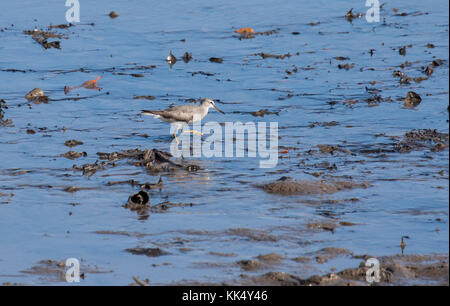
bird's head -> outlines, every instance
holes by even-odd
[[[212,107],[214,108],[221,113],[224,114],[224,112],[218,108],[213,100],[209,98],[206,98],[201,101],[201,106],[207,107],[208,109]]]

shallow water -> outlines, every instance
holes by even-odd
[[[391,148],[392,136],[400,137],[410,130],[431,128],[448,134],[448,1],[391,1],[381,10],[381,23],[369,23],[363,18],[349,22],[343,17],[350,8],[365,13],[364,1],[267,1],[261,6],[258,1],[228,1],[224,3],[129,1],[123,3],[100,0],[94,6],[81,0],[81,23],[67,29],[56,29],[69,37],[61,40],[61,50],[45,50],[22,31],[66,22],[64,1],[49,1],[39,4],[29,1],[1,1],[0,9],[0,35],[0,98],[6,101],[4,120],[11,119],[13,123],[0,127],[0,283],[53,284],[48,276],[23,272],[45,259],[63,260],[73,256],[98,273],[87,273],[81,284],[129,284],[135,275],[154,284],[170,284],[188,281],[233,283],[243,272],[253,276],[269,271],[284,271],[303,276],[329,272],[332,265],[338,270],[359,264],[360,260],[342,257],[324,264],[295,262],[290,259],[300,256],[310,256],[322,248],[332,246],[349,249],[355,254],[388,255],[400,253],[400,236],[408,235],[406,254],[448,254],[449,151],[415,150],[409,153],[362,153],[364,149]],[[202,167],[195,173],[165,173],[155,175],[124,161],[88,177],[71,168],[98,160],[97,152],[110,152],[138,148],[168,150],[171,139],[169,125],[139,114],[141,109],[161,109],[198,97],[212,97],[226,114],[211,111],[205,121],[279,122],[279,146],[289,147],[274,169],[260,169],[256,158],[195,158],[191,160]],[[356,182],[367,182],[372,186],[328,195],[286,196],[266,193],[255,185],[274,181],[283,176],[314,181],[313,172],[320,172],[320,179],[344,178]],[[162,176],[163,190],[150,190],[151,204],[166,201],[197,204],[190,207],[175,207],[141,221],[137,214],[121,207],[138,188],[127,185],[106,186],[109,181],[133,179],[140,182],[156,182]],[[445,60],[426,81],[401,85],[392,74],[405,61],[412,62],[403,71],[412,77],[425,76],[420,69],[435,59]],[[283,261],[254,271],[242,271],[235,262],[270,253],[281,254]],[[63,100],[37,104],[27,102],[23,95],[39,86],[53,99],[88,97],[80,100]],[[129,254],[124,249],[138,247],[158,247],[171,254],[153,258]],[[234,30],[249,25],[257,31],[277,30],[275,34],[240,40]],[[101,91],[78,89],[64,95],[64,87],[77,85],[100,76]],[[339,226],[334,232],[308,229],[307,224],[319,222],[338,223],[342,221],[357,223],[353,226]],[[404,108],[402,99],[409,90],[422,95],[422,103],[414,109]],[[353,153],[309,154],[320,144],[329,144],[347,149]],[[364,87],[380,89],[379,96],[393,99],[370,105],[364,100],[373,96]],[[58,156],[70,150],[85,152],[89,155],[73,160]],[[286,59],[263,59],[255,53],[292,54]],[[261,109],[280,113],[257,118],[249,114]],[[170,50],[179,58],[171,69],[165,60]],[[313,166],[323,162],[335,164],[337,169],[331,171]],[[71,139],[81,140],[84,145],[68,148],[63,143]],[[338,125],[309,127],[312,123],[336,121]],[[191,52],[194,58],[186,64],[181,59],[184,52]],[[90,188],[72,193],[63,190],[71,186]],[[354,62],[354,67],[347,71],[336,66]],[[410,44],[404,57],[399,55],[398,48]],[[141,95],[154,95],[156,100],[133,99]],[[223,64],[209,62],[210,57],[223,57]],[[122,76],[116,72],[137,73],[145,77]],[[112,9],[120,15],[114,19],[107,17]],[[125,69],[150,65],[157,66],[150,69]],[[286,69],[292,70],[295,64],[299,72],[288,75]],[[393,9],[410,14],[397,17]],[[199,71],[215,74],[211,76],[191,73]],[[335,60],[339,56],[350,58],[345,61]],[[7,69],[30,70],[25,72],[13,72]],[[215,252],[226,253],[233,256],[218,256]],[[359,101],[349,107],[348,100]]]

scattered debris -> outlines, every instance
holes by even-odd
[[[306,225],[308,229],[313,229],[327,231],[334,233],[336,228],[338,227],[337,225],[333,223],[315,222],[313,223],[309,223]]]
[[[191,53],[185,52],[183,56],[183,58],[182,56],[184,62],[187,63],[193,58]]]
[[[244,27],[235,31],[235,33],[241,34],[239,35],[241,36],[234,36],[237,37],[240,39],[249,39],[253,38],[258,35],[272,35],[278,33],[278,31],[276,30],[271,30],[260,32],[255,32],[254,29],[248,27]]]
[[[353,8],[351,9],[346,13],[344,17],[350,22],[352,22],[354,18],[360,18],[364,15],[361,13],[356,13],[358,14],[353,13]]]
[[[133,277],[134,282],[135,280],[136,285],[143,286],[149,286],[149,279],[147,279],[144,281],[140,280],[138,277],[134,276]]]
[[[73,165],[72,169],[75,170],[82,171],[83,176],[84,175],[86,175],[89,177],[96,173],[99,169],[100,170],[106,169],[107,163],[103,162],[98,163],[98,161],[94,162],[96,163],[90,164],[84,164],[80,166],[74,165]]]
[[[342,152],[348,154],[352,153],[350,151],[346,149],[342,149],[336,146],[330,145],[326,145],[320,144],[316,146],[318,147],[321,154],[329,154],[333,155],[337,152]]]
[[[425,77],[419,76],[421,77],[417,77],[413,78],[414,82],[419,83],[423,81],[428,80],[428,79],[429,78]]]
[[[171,171],[182,169],[189,171],[195,171],[199,170],[199,167],[191,164],[185,165],[182,163],[177,163],[171,160],[172,155],[170,153],[162,151],[156,149],[148,150],[143,151],[139,149],[133,149],[120,152],[105,153],[101,152],[96,153],[100,159],[104,160],[115,161],[123,159],[127,159],[134,160],[134,166],[141,166],[152,172]]]
[[[254,55],[260,56],[264,59],[269,58],[283,59],[287,57],[288,58],[292,57],[290,53],[277,55],[275,54],[262,53],[258,53]]]
[[[344,69],[348,71],[349,70],[353,68],[355,64],[353,63],[348,63],[344,64],[338,64],[338,68],[340,69]]]
[[[437,59],[435,60],[433,60],[431,64],[431,66],[436,67],[443,65],[444,61],[445,60]]]
[[[86,157],[87,155],[87,153],[85,152],[81,152],[69,151],[59,156],[65,157],[72,160],[81,157]]]
[[[5,114],[4,109],[8,109],[8,107],[5,100],[1,99],[0,100],[0,126],[10,126],[12,122],[12,120],[10,119],[3,119],[4,115]]]
[[[68,87],[70,86],[65,86],[64,89],[64,93],[67,94],[72,90],[79,88],[92,89],[99,90],[99,91],[103,88],[98,87],[98,83],[97,83],[100,78],[102,78],[102,76],[100,76],[93,80],[91,80],[85,81],[85,82],[78,86]]]
[[[33,30],[26,30],[25,29],[24,34],[29,35],[31,35],[33,39],[45,49],[55,48],[56,49],[60,49],[60,41],[48,41],[49,38],[58,38],[60,39],[64,37],[62,34],[58,34],[53,32],[35,29]]]
[[[339,61],[351,60],[350,59],[349,57],[338,56],[333,58]]]
[[[218,63],[222,63],[223,61],[223,59],[222,58],[213,57],[209,58],[210,63],[211,62]]]
[[[235,31],[235,32],[240,34],[243,35],[247,33],[255,33],[255,32],[252,28],[248,27],[243,27],[245,28],[241,28]]]
[[[313,128],[318,126],[323,127],[335,126],[339,125],[339,123],[335,121],[331,121],[327,122],[314,122],[308,127]]]
[[[194,76],[198,74],[206,76],[212,76],[216,75],[214,73],[210,73],[202,71],[199,71],[195,72],[188,72],[191,73],[192,76]]]
[[[146,190],[153,189],[161,189],[163,184],[162,180],[161,176],[159,180],[157,183],[140,183],[132,179],[131,180],[121,181],[111,181],[106,184],[109,186],[125,184],[129,184],[133,186],[138,186],[142,189],[148,189]]]
[[[433,74],[434,70],[431,66],[427,66],[424,70],[423,73],[427,75],[427,76],[431,76]]]
[[[255,31],[251,28],[245,27],[247,28],[242,28],[238,30],[234,31],[242,36],[240,37],[246,39],[253,38],[255,35]]]
[[[150,211],[154,213],[161,213],[165,212],[171,208],[176,207],[191,207],[195,205],[194,203],[174,203],[167,201],[154,205],[150,207]]]
[[[71,139],[73,140],[69,140],[65,141],[64,145],[68,147],[72,147],[80,145],[83,145],[83,142],[81,141],[77,141],[79,140]]]
[[[0,192],[0,198],[4,197],[8,197],[9,198],[3,201],[0,201],[0,204],[9,204],[12,199],[14,196],[14,194],[13,193],[7,194]]]
[[[131,248],[125,249],[125,251],[134,255],[144,255],[150,257],[159,257],[165,255],[170,255],[170,253],[162,250],[159,248],[149,248],[138,247],[134,248]]]
[[[407,153],[416,150],[430,149],[430,151],[434,152],[441,151],[448,148],[449,137],[448,133],[441,133],[436,130],[426,129],[420,129],[418,130],[413,130],[406,133],[403,137],[403,139],[394,144],[394,149],[398,152],[403,153]]]
[[[66,24],[52,25],[50,23],[49,29],[66,29],[74,26],[74,24],[70,23]]]
[[[258,269],[262,267],[262,265],[260,262],[253,260],[242,260],[237,262],[241,269],[247,271],[252,271]]]
[[[266,109],[261,109],[261,110],[254,112],[250,113],[254,116],[257,117],[264,117],[264,115],[269,115],[274,114],[278,116],[279,113],[277,112],[271,112]]]
[[[155,96],[147,95],[149,96],[134,96],[134,99],[141,99],[150,100],[154,100],[155,98]]]

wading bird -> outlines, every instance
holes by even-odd
[[[149,115],[161,120],[175,125],[176,129],[174,133],[174,137],[178,145],[178,140],[176,135],[179,129],[182,129],[184,124],[191,124],[197,122],[201,120],[207,115],[210,108],[214,108],[221,113],[224,114],[224,112],[218,108],[213,100],[209,98],[206,98],[201,101],[200,105],[186,105],[176,106],[169,108],[165,110],[142,110],[142,115]],[[192,133],[198,135],[202,135],[202,133],[198,131],[192,130],[187,131],[183,131],[183,133]]]

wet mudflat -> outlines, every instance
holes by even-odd
[[[381,261],[381,284],[448,284],[448,209],[449,205],[448,110],[448,1],[390,1],[382,7],[380,23],[369,23],[358,15],[366,12],[365,1],[322,1],[309,3],[270,1],[262,7],[257,1],[210,4],[203,1],[152,4],[146,0],[132,5],[97,1],[96,7],[81,10],[81,23],[70,25],[65,21],[66,6],[58,0],[35,6],[33,1],[1,2],[0,6],[0,284],[64,284],[65,259],[75,257],[81,261],[82,284],[185,284],[366,285],[364,261],[373,256]],[[226,114],[211,111],[203,122],[278,122],[278,166],[261,170],[258,158],[203,157],[178,159],[169,155],[171,139],[169,124],[139,114],[141,109],[159,109],[187,103],[198,104],[202,97],[211,97]]]

